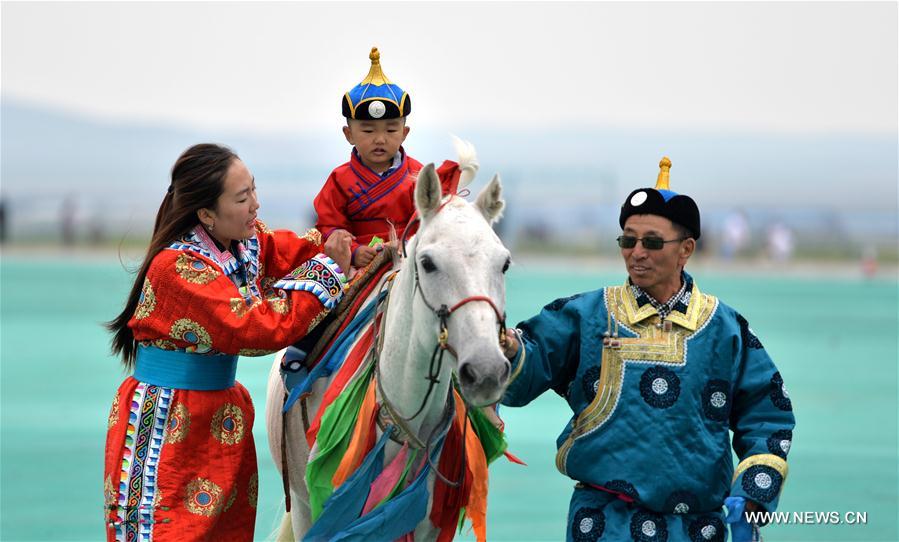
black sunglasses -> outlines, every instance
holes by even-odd
[[[665,240],[660,237],[651,236],[642,238],[638,238],[634,236],[622,235],[617,238],[618,245],[622,248],[629,249],[634,248],[638,241],[642,242],[643,247],[648,250],[659,250],[663,248],[666,243],[677,242],[685,240],[685,238],[680,238],[669,240]]]

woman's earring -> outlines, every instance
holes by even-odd
[[[208,231],[212,232],[214,229],[214,222],[206,226],[208,230]]]

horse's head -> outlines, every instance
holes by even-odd
[[[434,333],[421,335],[424,340],[434,341],[445,328],[444,340],[456,363],[455,369],[463,396],[471,404],[479,406],[494,403],[500,399],[510,376],[510,364],[501,351],[500,336],[504,332],[505,304],[504,274],[510,264],[510,254],[490,226],[501,217],[504,204],[500,179],[496,175],[472,204],[459,197],[443,198],[439,179],[433,165],[429,164],[420,171],[415,192],[415,201],[421,223],[408,264],[415,266],[420,293],[415,308],[417,325],[433,325]]]

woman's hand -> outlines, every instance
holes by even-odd
[[[352,241],[355,237],[347,231],[342,229],[339,229],[332,232],[324,244],[324,250],[325,254],[332,258],[348,277],[350,273],[352,255],[351,250],[351,245]]]

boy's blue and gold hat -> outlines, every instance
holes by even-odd
[[[342,105],[343,116],[349,119],[366,120],[376,120],[400,118],[409,115],[411,111],[411,101],[409,95],[397,85],[390,82],[382,71],[380,63],[380,54],[377,48],[373,47],[369,56],[371,63],[370,71],[364,80],[353,88],[343,96]]]
[[[640,188],[630,193],[622,205],[618,223],[623,229],[627,218],[633,215],[648,214],[662,216],[688,229],[694,239],[699,239],[701,233],[700,212],[694,200],[689,196],[671,191],[669,185],[669,171],[672,163],[668,157],[663,157],[659,164],[660,170],[655,188]]]

